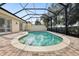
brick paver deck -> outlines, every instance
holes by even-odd
[[[63,49],[57,51],[45,52],[38,52],[24,51],[16,48],[11,45],[11,40],[18,35],[22,35],[24,33],[22,32],[19,33],[11,34],[0,36],[0,55],[3,56],[79,56],[79,38],[75,38],[75,37],[68,36],[61,34],[56,33],[54,34],[62,35],[68,38],[68,40],[69,38],[71,42],[70,45]]]

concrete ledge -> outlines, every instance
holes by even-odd
[[[28,32],[27,32],[22,35],[15,37],[11,42],[12,45],[17,48],[25,51],[40,52],[43,52],[54,51],[62,49],[66,47],[70,44],[70,40],[67,38],[63,36],[55,34],[56,35],[61,37],[62,39],[63,37],[63,41],[60,43],[56,45],[46,46],[28,46],[24,44],[20,43],[18,39],[22,37],[23,36],[28,35]],[[50,33],[54,34],[51,32],[50,32]],[[48,30],[48,32],[49,32],[49,31]]]

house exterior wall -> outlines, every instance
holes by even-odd
[[[20,31],[20,27],[19,29],[20,26],[19,23],[21,23],[17,20],[12,19],[12,32],[19,32]]]
[[[30,31],[32,27],[32,24],[31,23],[27,23],[26,26],[26,30]]]
[[[21,31],[20,28],[20,23],[23,22],[25,22],[21,25],[23,25],[22,28],[24,31],[26,27],[25,28],[26,22],[12,15],[1,9],[0,10],[0,17],[6,20],[8,19],[11,20],[11,32],[17,32]]]
[[[21,24],[24,24],[22,26],[22,30],[25,31],[26,29],[26,23],[25,22]]]

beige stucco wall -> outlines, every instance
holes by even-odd
[[[47,28],[43,25],[32,25],[30,31],[47,31]]]
[[[28,24],[26,22],[26,30],[28,30]]]
[[[31,23],[27,23],[26,26],[26,30],[30,31],[32,27],[32,24]]]
[[[19,32],[20,31],[19,27],[19,23],[20,23],[18,20],[12,19],[12,32]]]
[[[27,28],[25,26],[26,24],[27,23],[18,18],[10,14],[5,11],[0,9],[0,17],[5,19],[6,21],[8,19],[12,21],[11,27],[11,31],[14,32],[19,32],[20,30],[20,25],[19,25],[22,21],[23,23],[22,29],[25,30]]]
[[[23,31],[27,30],[26,29],[26,23],[25,22],[21,23],[23,24],[22,27]]]

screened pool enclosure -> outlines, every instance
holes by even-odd
[[[23,26],[23,25],[24,21],[26,24],[29,23],[33,25],[33,24],[36,25],[44,25],[47,29],[49,31],[57,32],[62,33],[68,35],[76,36],[79,37],[79,4],[77,3],[0,3],[0,10],[3,10],[11,15],[16,17],[22,21],[23,21],[23,24],[22,22],[17,26],[21,26],[18,28],[23,31],[24,31],[28,30],[24,28],[26,28],[26,26]],[[13,27],[11,26],[14,26],[13,22],[7,18],[9,18],[10,17],[6,17],[0,16],[0,32],[8,32],[12,31]],[[15,23],[18,24],[18,22]]]

